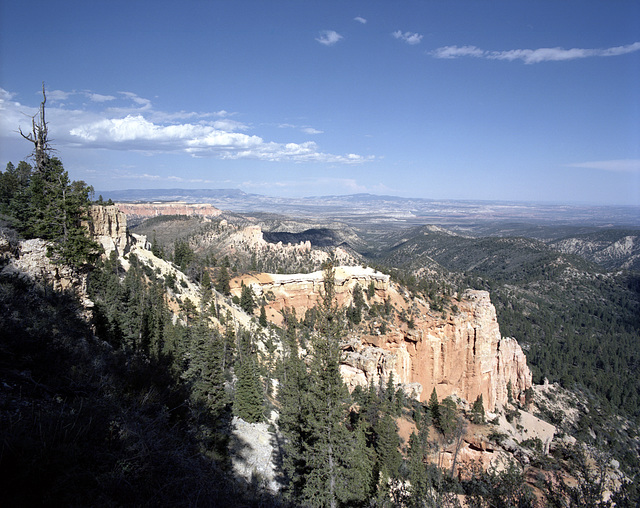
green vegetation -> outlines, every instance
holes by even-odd
[[[640,327],[640,276],[635,272],[625,271],[610,273],[578,256],[559,253],[540,241],[523,238],[503,238],[497,237],[471,238],[417,227],[411,234],[403,233],[404,240],[379,261],[392,268],[391,274],[416,294],[424,296],[435,311],[454,310],[450,296],[467,288],[490,290],[502,334],[517,338],[525,351],[536,383],[541,383],[545,378],[569,388],[583,388],[601,399],[609,411],[622,411],[638,421],[640,417],[640,349],[637,344]],[[419,278],[413,275],[419,268],[430,268],[430,277]]]
[[[35,168],[21,160],[17,168],[9,161],[4,172],[0,172],[0,211],[8,216],[13,226],[26,238],[41,238],[51,242],[48,254],[56,261],[77,267],[87,264],[96,259],[100,252],[100,246],[88,237],[88,232],[83,223],[89,220],[88,213],[91,204],[90,197],[93,193],[93,188],[80,181],[70,181],[67,173],[59,159],[51,156],[52,149],[49,145],[47,125],[45,119],[45,106],[46,98],[43,85],[43,100],[41,104],[38,120],[33,119],[33,131],[27,135],[21,132],[22,136],[34,145],[32,157],[35,162]]]

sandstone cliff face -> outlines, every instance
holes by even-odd
[[[127,233],[127,222],[126,215],[116,206],[105,206],[93,205],[90,210],[90,220],[87,224],[90,233],[103,247],[107,256],[114,250],[119,257],[127,252],[129,245],[129,239]]]
[[[352,291],[357,282],[364,291],[373,280],[375,288],[375,297],[369,304],[391,301],[396,311],[385,333],[381,333],[379,321],[371,321],[368,331],[361,329],[350,332],[343,344],[342,375],[349,388],[387,380],[392,373],[396,383],[402,385],[406,391],[421,400],[427,400],[434,387],[440,399],[452,394],[471,402],[482,394],[486,410],[493,410],[497,404],[507,404],[507,385],[511,383],[513,396],[517,397],[533,384],[523,351],[514,339],[501,337],[494,308],[486,291],[465,291],[457,305],[460,311],[446,319],[433,314],[427,302],[417,299],[411,299],[385,275],[368,268],[354,267],[339,267],[336,271],[336,297],[340,305],[349,305],[352,301]],[[304,317],[304,312],[315,305],[322,293],[323,281],[321,271],[310,274],[284,275],[260,274],[235,279],[232,293],[239,295],[241,283],[250,284],[256,294],[265,296],[267,317],[274,322],[282,324],[282,310],[295,308],[298,318]],[[396,316],[404,311],[411,312],[415,325],[411,328]]]

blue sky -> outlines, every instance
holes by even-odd
[[[28,1],[0,0],[0,165],[25,159],[31,146],[17,134],[18,127],[28,130],[39,103],[42,80],[47,88],[47,119],[57,153],[73,179],[82,179],[99,190],[135,188],[239,188],[247,192],[280,196],[311,196],[365,192],[409,197],[640,205],[640,2],[566,1],[300,1],[188,0]]]

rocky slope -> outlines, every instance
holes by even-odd
[[[574,254],[596,263],[609,270],[619,269],[640,270],[640,236],[637,231],[623,230],[610,230],[601,232],[580,235],[555,241],[549,244],[555,249],[568,254]]]

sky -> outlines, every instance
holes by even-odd
[[[640,1],[365,0],[279,0],[85,1],[0,0],[0,168],[27,158],[33,147],[19,136],[19,129],[28,132],[46,86],[46,110],[50,139],[71,178],[85,181],[99,191],[142,188],[237,188],[249,193],[295,197],[366,193],[428,199],[467,199],[640,206]]]

